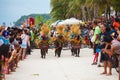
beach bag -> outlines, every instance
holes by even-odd
[[[92,35],[91,42],[94,43],[95,39],[94,35],[93,37]]]

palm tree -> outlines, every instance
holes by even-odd
[[[54,20],[54,21],[59,19],[60,20],[67,18],[66,17],[66,13],[68,8],[68,4],[69,0],[51,0],[51,4],[52,8],[51,13],[50,13],[52,17]]]
[[[101,11],[104,12],[106,14],[106,16],[108,18],[108,15],[110,17],[110,5],[111,5],[111,1],[110,0],[92,0],[93,1],[92,4],[93,4],[94,9],[95,13],[94,13],[94,17],[97,17],[98,16],[98,12],[101,12]],[[97,12],[96,12],[97,11]],[[97,13],[97,14],[96,14]]]
[[[120,12],[120,6],[119,8],[120,3],[119,5],[120,1],[120,0],[112,0],[111,3],[112,6],[116,13],[116,16],[118,16],[118,12]]]
[[[82,15],[83,17],[83,19],[86,20],[84,9],[85,5],[84,7],[84,4],[86,0],[72,0],[70,1],[68,7],[69,5],[69,11],[68,9],[67,15],[71,15],[73,17],[79,18],[79,20]]]
[[[97,17],[104,13],[106,14],[106,18],[107,17],[109,16],[110,18],[110,14],[111,12],[110,7],[113,6],[113,7],[116,11],[120,11],[120,7],[119,6],[120,0],[51,0],[51,6],[52,8],[51,13],[50,13],[53,19],[53,20],[64,19],[72,17],[76,17],[76,18],[84,20],[84,21],[91,20],[94,18],[99,18]]]

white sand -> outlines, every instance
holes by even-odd
[[[16,72],[14,72],[6,76],[7,79],[5,80],[118,80],[118,75],[114,68],[113,70],[113,74],[112,76],[100,75],[101,72],[103,72],[103,67],[99,68],[95,65],[91,65],[93,58],[93,54],[91,49],[85,48],[83,49],[81,49],[80,56],[81,57],[77,57],[71,56],[71,54],[70,50],[66,50],[62,51],[62,54],[60,58],[55,57],[54,54],[54,50],[52,50],[50,49],[46,57],[46,59],[41,59],[40,56],[40,50],[37,49],[33,50],[32,54],[27,57],[28,58],[23,61],[20,61],[19,66],[19,68],[17,68]]]

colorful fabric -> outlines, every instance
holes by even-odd
[[[30,32],[31,36],[31,40],[32,42],[35,38],[35,35],[33,31],[32,30]]]
[[[74,37],[77,35],[73,34],[70,34],[70,39],[76,38]]]

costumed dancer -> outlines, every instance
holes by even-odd
[[[48,52],[49,44],[49,31],[50,31],[48,26],[47,25],[43,25],[41,28],[41,32],[40,39],[39,46],[41,50],[41,58],[45,58],[46,56],[47,50]]]
[[[70,42],[71,40],[71,48],[72,56],[76,55],[74,56],[79,57],[80,50],[81,44],[81,39],[82,39],[80,35],[81,33],[80,27],[77,25],[72,25],[71,28],[70,40],[71,38]]]
[[[63,32],[64,38],[64,47],[71,49],[70,48],[70,27],[69,26],[65,26],[64,33]]]
[[[64,26],[57,26],[56,28],[57,32],[55,42],[54,40],[55,52],[55,56],[61,57],[59,56],[61,56],[62,46],[63,48],[64,36],[63,37],[64,30]]]

